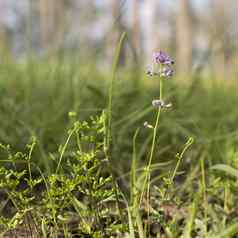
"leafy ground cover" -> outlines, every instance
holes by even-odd
[[[162,99],[173,104],[171,108],[162,109],[158,125],[158,132],[154,145],[152,163],[148,165],[154,133],[154,125],[157,109],[151,105],[152,100],[159,99],[160,81],[156,78],[150,78],[139,68],[137,72],[118,70],[113,76],[101,72],[96,66],[82,66],[78,61],[39,62],[30,60],[22,63],[3,62],[0,66],[0,104],[1,116],[0,137],[1,147],[0,190],[1,194],[0,205],[0,229],[2,237],[195,237],[234,237],[238,234],[237,207],[237,180],[238,176],[237,149],[237,124],[238,112],[235,106],[238,101],[236,90],[236,82],[217,82],[197,74],[186,82],[173,79],[166,80],[163,85],[164,95]],[[111,84],[113,90],[108,92]]]

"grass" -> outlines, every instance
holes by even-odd
[[[237,171],[238,167],[236,146],[238,138],[237,124],[238,112],[234,107],[238,102],[236,90],[236,82],[219,82],[197,75],[186,82],[173,79],[164,82],[164,100],[173,102],[173,107],[163,112],[157,124],[159,137],[153,136],[154,130],[143,127],[144,121],[153,122],[155,111],[150,102],[159,95],[158,80],[151,79],[138,72],[114,68],[113,78],[93,65],[85,66],[75,60],[63,59],[47,62],[32,59],[21,63],[15,63],[10,60],[0,63],[0,105],[1,115],[0,138],[1,145],[0,190],[1,195],[0,204],[0,231],[2,236],[9,237],[32,237],[88,237],[233,237],[237,234]],[[105,113],[108,106],[108,86],[114,89],[109,91],[109,115]],[[148,156],[151,158],[148,165]]]

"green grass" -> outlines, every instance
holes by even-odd
[[[55,61],[39,61],[32,59],[18,64],[8,59],[0,65],[0,100],[1,122],[0,126],[1,158],[1,191],[4,199],[0,199],[0,207],[3,215],[7,208],[12,216],[2,218],[1,223],[7,222],[8,226],[0,226],[0,232],[18,229],[21,219],[25,220],[20,227],[31,231],[30,237],[42,237],[50,234],[54,237],[63,232],[66,237],[71,237],[74,229],[82,235],[90,237],[126,237],[126,232],[131,237],[187,237],[224,237],[234,237],[237,233],[237,171],[238,167],[236,150],[238,139],[237,121],[238,115],[236,108],[238,101],[236,82],[218,82],[210,78],[203,78],[198,75],[186,82],[173,79],[164,82],[165,100],[173,103],[173,107],[163,112],[158,124],[159,135],[158,143],[154,143],[152,163],[149,168],[149,201],[142,196],[141,207],[135,200],[140,197],[145,179],[145,168],[150,154],[153,137],[151,129],[143,127],[145,121],[153,124],[155,112],[150,103],[154,99],[159,97],[158,80],[146,77],[140,68],[137,72],[123,69],[114,70],[112,86],[112,75],[93,65],[86,65],[76,59],[63,59]],[[39,190],[43,199],[41,203],[34,195]],[[194,143],[187,149],[187,141],[192,136]],[[103,112],[108,109],[108,90],[111,86],[108,114]],[[81,227],[74,228],[73,217]],[[109,157],[111,171],[105,166],[108,162]],[[105,155],[105,147],[110,148],[109,153]],[[12,188],[19,192],[12,194]],[[29,188],[25,192],[25,182]],[[76,166],[81,162],[82,169]],[[33,215],[34,224],[30,221]],[[5,177],[10,178],[10,184]],[[83,180],[82,175],[88,179]]]
[[[35,157],[40,166],[50,167],[47,156],[49,152],[54,154],[57,150],[57,146],[65,141],[65,133],[71,122],[67,114],[71,111],[77,112],[77,119],[83,120],[98,114],[107,107],[107,91],[110,75],[101,73],[93,66],[86,67],[67,62],[58,62],[54,63],[33,61],[21,64],[6,63],[0,66],[0,102],[1,116],[0,141],[5,144],[10,144],[15,151],[22,149],[32,135],[36,136],[38,143]],[[229,86],[224,83],[209,85],[204,78],[182,84],[173,79],[165,83],[166,98],[173,103],[173,109],[168,111],[161,117],[160,128],[160,150],[156,150],[165,160],[173,159],[175,153],[186,141],[190,137],[194,137],[195,143],[191,152],[194,160],[206,152],[207,161],[214,163],[230,160],[226,156],[236,143],[238,134],[237,121],[238,111],[234,108],[238,101],[236,93],[236,82]],[[154,86],[158,83],[144,76],[134,77],[134,72],[119,72],[115,80],[112,117],[112,137],[113,143],[112,154],[113,160],[122,165],[121,172],[129,168],[133,136],[136,128],[143,127],[144,121],[153,122],[153,116],[151,102],[158,94],[158,89]],[[152,140],[149,130],[141,130],[137,140],[140,148],[137,152],[141,162],[144,160],[149,149],[146,145]],[[118,157],[118,151],[122,152]]]

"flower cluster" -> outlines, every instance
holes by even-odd
[[[148,67],[147,72],[147,73],[149,76],[153,76],[157,75],[160,78],[167,78],[172,77],[174,72],[172,68],[172,66],[174,63],[174,62],[167,54],[162,51],[160,51],[158,52],[153,54],[153,62],[152,66]],[[152,106],[159,109],[160,108],[169,108],[173,105],[170,103],[166,103],[162,100],[161,95],[160,98],[161,99],[156,99],[152,101]],[[159,70],[154,70],[156,68]],[[148,126],[149,125],[145,126],[148,127]]]
[[[174,71],[173,70],[171,66],[175,63],[174,62],[167,54],[162,51],[160,51],[153,54],[153,65],[148,67],[147,72],[147,73],[149,76],[158,75],[158,76],[167,78],[173,76]],[[159,65],[159,67],[158,71],[154,71],[154,64]]]
[[[154,53],[153,57],[154,55],[154,59],[156,63],[166,65],[170,65],[174,64],[174,62],[167,54],[162,51],[158,51],[160,52]]]

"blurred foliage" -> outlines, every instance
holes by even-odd
[[[65,140],[65,132],[71,122],[67,115],[71,111],[76,111],[79,120],[88,119],[92,115],[99,115],[107,106],[107,87],[110,76],[93,65],[85,65],[75,60],[70,62],[64,60],[39,62],[33,59],[27,62],[15,64],[7,60],[0,65],[0,104],[1,116],[0,141],[4,144],[10,144],[14,151],[24,151],[24,145],[28,143],[31,136],[35,136],[38,142],[34,155],[34,161],[43,168],[49,171],[52,165],[49,156],[57,153],[57,146]],[[214,82],[198,76],[188,82],[173,79],[168,82],[165,89],[167,97],[166,101],[172,102],[173,109],[162,115],[159,138],[160,145],[156,148],[155,162],[159,160],[172,160],[176,153],[190,136],[194,137],[195,143],[184,163],[195,163],[200,156],[205,156],[209,164],[210,163],[232,160],[230,150],[237,144],[237,125],[238,111],[234,108],[238,101],[235,82]],[[152,112],[151,101],[158,97],[158,91],[154,89],[157,82],[147,78],[139,71],[128,70],[124,72],[119,71],[115,83],[113,95],[112,140],[112,159],[116,166],[116,171],[123,173],[128,170],[131,157],[133,135],[138,127],[142,128],[138,136],[138,161],[145,160],[151,137],[149,129],[143,128],[144,121],[152,122]]]

